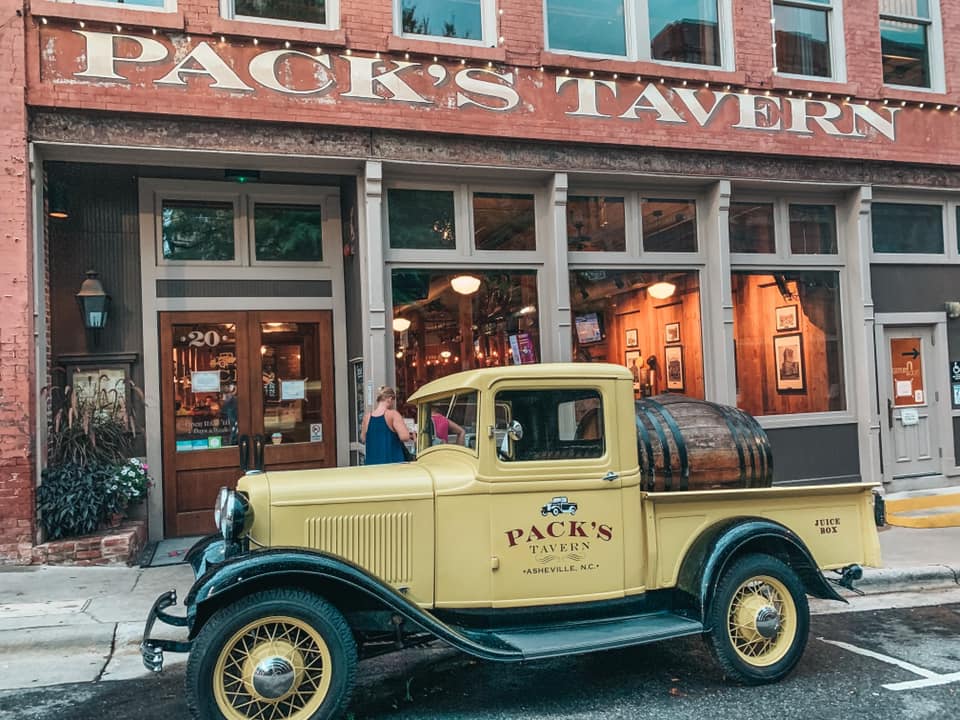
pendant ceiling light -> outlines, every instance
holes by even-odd
[[[479,288],[481,283],[481,279],[472,275],[465,274],[453,277],[450,281],[451,287],[458,293],[464,295],[470,295],[476,292]]]
[[[671,297],[674,293],[676,289],[676,285],[666,281],[659,281],[648,286],[647,291],[652,298],[659,299],[665,299]]]
[[[411,325],[411,321],[409,319],[401,317],[397,317],[393,319],[392,325],[394,332],[403,332],[409,329]]]

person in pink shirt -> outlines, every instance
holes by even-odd
[[[447,443],[451,432],[456,434],[456,444],[464,445],[465,431],[463,427],[446,417],[443,412],[443,408],[437,404],[431,407],[431,419],[434,429],[434,443]]]

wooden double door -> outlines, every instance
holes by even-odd
[[[214,532],[213,505],[220,486],[234,487],[243,470],[262,464],[266,470],[330,467],[336,464],[335,405],[331,311],[214,311],[160,313],[161,392],[165,536],[172,537]]]

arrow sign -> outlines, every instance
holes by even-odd
[[[902,352],[900,355],[910,357],[914,359],[918,358],[920,354],[919,349],[914,348],[909,352]]]

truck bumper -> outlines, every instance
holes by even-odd
[[[176,589],[171,589],[158,597],[151,608],[146,621],[140,649],[144,665],[149,670],[156,672],[162,671],[164,658],[163,654],[165,650],[173,652],[190,652],[191,641],[177,641],[151,637],[154,624],[158,619],[168,625],[185,628],[188,624],[188,618],[167,614],[166,609],[177,603]]]

